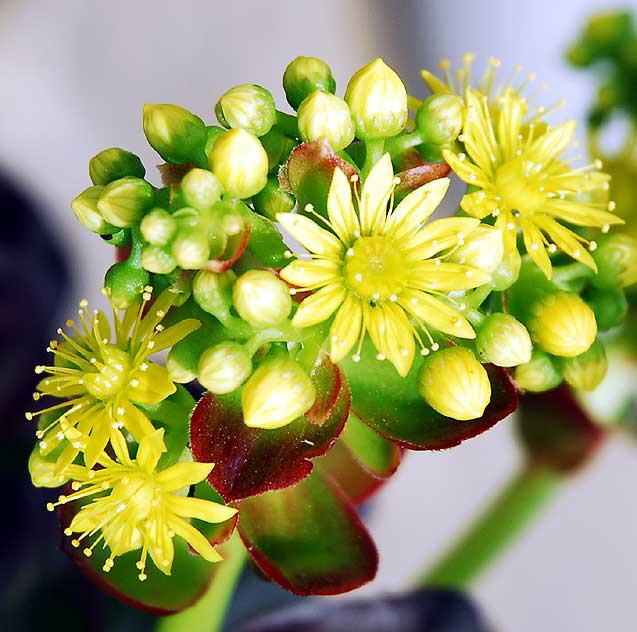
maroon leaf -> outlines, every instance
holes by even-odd
[[[331,595],[350,591],[373,579],[377,571],[378,555],[374,544],[353,507],[339,488],[325,475],[317,469],[307,478],[293,487],[268,493],[242,501],[240,507],[239,532],[251,557],[264,574],[285,588],[299,595]]]
[[[591,419],[574,398],[570,388],[563,385],[551,391],[537,394],[525,394],[520,399],[520,413],[518,417],[518,433],[532,461],[561,472],[572,472],[584,465],[593,457],[607,433],[602,427]]]
[[[445,163],[426,163],[408,169],[396,174],[400,181],[395,190],[396,199],[400,200],[410,192],[427,183],[440,178],[447,177],[451,171],[450,167]]]
[[[268,430],[247,427],[243,424],[240,400],[237,394],[223,396],[206,394],[194,410],[191,420],[191,443],[195,460],[217,464],[208,479],[227,502],[286,487],[307,477],[313,468],[309,459],[324,454],[332,445],[341,432],[349,413],[350,401],[349,388],[340,369],[326,358],[311,374],[318,392],[316,402],[306,415],[280,429]]]

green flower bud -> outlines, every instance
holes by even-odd
[[[491,274],[500,266],[504,253],[502,233],[500,229],[485,225],[481,225],[466,236],[462,238],[462,243],[453,253],[449,258],[449,261],[455,262],[472,266]]]
[[[618,288],[608,289],[604,289],[590,288],[586,294],[585,299],[594,312],[599,331],[606,331],[621,324],[624,320],[628,311],[628,303],[624,291]]]
[[[591,279],[592,283],[598,287],[607,289],[615,287],[625,287],[637,283],[637,240],[625,234],[616,233],[600,239],[597,249],[592,253],[599,271]]]
[[[283,356],[278,358],[267,360],[257,368],[244,387],[242,394],[242,403],[244,422],[247,426],[265,429],[274,429],[287,425],[308,411],[314,403],[316,396],[316,389],[309,375],[291,358]]]
[[[422,136],[424,142],[436,145],[441,145],[454,142],[462,129],[464,117],[464,101],[459,95],[439,93],[426,98],[418,109],[415,116],[416,127]]]
[[[209,171],[204,169],[195,168],[188,172],[181,181],[181,190],[187,204],[200,210],[210,210],[221,198],[223,191],[221,183],[216,175]]]
[[[561,383],[562,377],[555,364],[548,354],[539,349],[534,349],[530,361],[515,368],[514,378],[517,386],[523,390],[533,392],[541,392],[553,389]]]
[[[547,352],[557,356],[573,357],[585,352],[591,345],[595,339],[597,332],[597,327],[594,314],[590,307],[576,294],[567,292],[557,292],[545,296],[532,306],[529,326],[533,339]]]
[[[149,284],[149,275],[147,271],[141,268],[136,267],[127,262],[119,262],[110,267],[105,276],[105,287],[111,303],[118,309],[126,309],[137,304],[141,301],[144,289]]]
[[[200,383],[209,391],[216,394],[222,394],[229,393],[237,389],[249,376],[252,370],[251,356],[242,345],[232,341],[226,341],[209,348],[201,356],[198,368],[198,378]]]
[[[232,196],[241,199],[249,198],[259,192],[266,185],[268,170],[268,157],[258,138],[241,128],[237,128],[228,131],[218,137],[210,153],[210,167],[222,183],[224,190]]]
[[[418,386],[419,392],[429,405],[441,414],[456,420],[469,420],[481,417],[490,400],[491,394],[490,382],[486,371],[469,349],[462,347],[451,347],[433,353],[426,357],[418,373]]]
[[[132,226],[138,222],[149,208],[151,208],[154,200],[154,191],[152,186],[144,180],[139,178],[130,176],[114,181],[105,187],[97,203],[97,207],[101,215],[112,225],[123,228]]]
[[[607,374],[608,366],[608,362],[604,346],[599,340],[596,340],[586,352],[575,357],[565,359],[562,364],[562,373],[567,382],[573,387],[588,391],[594,390],[603,380]]]
[[[94,185],[106,185],[114,181],[127,176],[134,176],[138,178],[144,178],[145,174],[145,169],[139,157],[133,153],[116,147],[102,150],[92,158],[89,163],[89,175]]]
[[[179,266],[184,269],[199,269],[209,260],[210,248],[208,236],[200,229],[195,228],[191,229],[183,229],[179,231],[177,236],[172,243],[171,250],[172,255]]]
[[[495,290],[500,292],[505,290],[512,286],[516,281],[520,274],[522,260],[517,250],[512,250],[505,253],[500,264],[492,274],[492,282]]]
[[[156,245],[164,245],[168,243],[174,235],[177,229],[177,223],[170,213],[163,209],[159,208],[155,208],[144,216],[140,225],[141,232],[145,240],[151,244]]]
[[[98,210],[97,203],[104,187],[100,186],[91,186],[86,189],[75,198],[71,203],[72,210],[79,222],[85,227],[98,234],[109,234],[116,230],[112,225],[106,222]]]
[[[213,146],[216,141],[218,137],[226,131],[223,127],[215,126],[207,126],[207,137],[205,145],[205,155],[209,156]]]
[[[268,327],[278,325],[287,319],[292,309],[292,301],[288,287],[285,282],[278,278],[272,273],[265,270],[250,270],[238,278],[233,289],[233,301],[235,308],[241,317],[255,327]]]
[[[335,92],[336,85],[329,66],[323,61],[314,57],[297,56],[286,68],[283,77],[283,85],[288,103],[296,110],[307,96],[316,90],[323,90],[331,93]]]
[[[200,330],[188,336],[174,345],[169,352],[166,359],[166,366],[170,379],[174,382],[185,384],[191,382],[197,378],[198,362],[201,352],[200,337],[206,334]]]
[[[294,196],[283,189],[279,183],[278,178],[274,177],[270,177],[265,187],[251,199],[255,210],[275,222],[278,213],[286,213],[292,211],[296,203]]]
[[[476,349],[481,360],[503,367],[513,367],[530,361],[532,350],[532,345],[529,333],[524,325],[511,315],[502,313],[494,313],[487,317],[480,327],[476,340]]]
[[[242,84],[232,88],[221,97],[215,107],[215,113],[219,121],[223,126],[231,128],[242,128],[257,136],[261,136],[269,132],[276,121],[276,108],[274,100],[269,91],[257,85],[251,84]]]
[[[357,136],[364,139],[377,139],[396,135],[403,129],[408,117],[407,95],[405,87],[398,75],[384,63],[382,59],[378,58],[355,73],[348,84],[344,99],[349,105],[351,114],[355,124]]]
[[[144,132],[149,143],[159,154],[164,160],[178,164],[193,162],[199,164],[203,156],[208,133],[204,122],[198,117],[180,106],[169,104],[145,104],[143,111],[143,124]]]
[[[195,276],[192,289],[194,298],[197,304],[205,311],[215,316],[219,316],[222,320],[227,316],[232,305],[232,294],[233,286],[236,276],[232,270],[228,270],[221,274],[205,270],[200,270]]]
[[[307,141],[316,141],[324,138],[336,152],[345,148],[353,141],[355,133],[354,124],[347,103],[343,100],[328,92],[320,90],[316,90],[307,97],[301,104],[298,110],[298,127],[302,138]]]
[[[170,252],[159,246],[151,245],[145,247],[141,254],[141,264],[144,269],[155,274],[167,274],[173,271],[177,265],[175,259],[171,256]]]

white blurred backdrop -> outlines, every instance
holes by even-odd
[[[476,52],[478,65],[492,54],[502,59],[504,68],[518,63],[548,82],[547,105],[563,96],[567,103],[562,115],[582,118],[593,89],[592,78],[567,68],[561,54],[589,13],[605,6],[589,0],[537,0],[530,2],[445,0],[441,2],[361,0],[201,2],[197,1],[110,0],[105,2],[81,0],[0,0],[0,163],[50,209],[49,223],[66,245],[75,273],[74,298],[97,299],[104,272],[112,260],[112,249],[75,222],[68,202],[88,184],[87,160],[102,148],[119,145],[141,155],[152,181],[158,182],[153,167],[159,161],[145,141],[140,123],[143,102],[178,102],[212,123],[214,102],[227,89],[236,83],[255,82],[269,88],[282,103],[281,76],[286,63],[298,54],[319,56],[331,64],[341,95],[350,74],[378,55],[404,75],[411,93],[424,95],[417,70],[424,66],[434,68],[442,56],[459,62],[463,52]],[[617,441],[605,447],[594,463],[566,486],[525,535],[476,585],[473,593],[497,628],[506,632],[629,631],[637,627],[633,600],[637,589],[637,504],[634,491],[637,478],[637,446]],[[378,578],[357,595],[402,589],[423,565],[434,560],[482,504],[513,473],[519,458],[508,420],[489,432],[449,452],[408,454],[405,464],[371,509],[370,526],[382,555]]]

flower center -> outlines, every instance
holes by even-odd
[[[94,373],[89,373],[84,375],[84,383],[87,391],[96,398],[103,400],[108,399],[124,389],[128,382],[128,375],[131,368],[131,364],[130,359],[127,353],[113,346],[109,346],[104,349],[102,353],[101,362],[96,361],[95,365],[98,371]]]
[[[543,172],[543,164],[520,157],[504,163],[497,171],[495,181],[495,186],[505,205],[510,209],[525,214],[537,211],[548,197],[541,183],[547,175]]]
[[[361,298],[373,300],[394,300],[406,288],[406,275],[407,271],[404,257],[389,239],[383,236],[360,237],[347,252],[344,273],[345,279],[350,288]]]

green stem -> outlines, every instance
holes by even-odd
[[[435,565],[415,580],[417,586],[431,586],[464,589],[520,534],[543,505],[550,499],[557,488],[560,475],[545,468],[529,466],[518,473],[496,499],[469,529]]]
[[[412,147],[422,144],[424,140],[421,134],[417,129],[414,132],[403,134],[390,139],[387,144],[386,149],[390,154],[392,158],[403,153],[403,152]]]
[[[365,141],[366,152],[365,161],[361,172],[363,180],[365,179],[376,162],[382,157],[384,149],[385,139],[373,139]]]
[[[246,559],[246,552],[239,536],[235,533],[223,548],[224,560],[218,563],[219,565],[207,590],[195,605],[174,615],[168,616],[159,620],[155,628],[155,632],[218,632],[221,628],[229,605]]]

